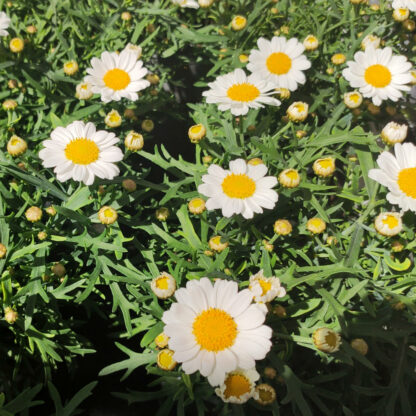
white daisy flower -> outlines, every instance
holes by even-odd
[[[278,193],[272,189],[277,183],[277,179],[273,176],[265,176],[267,172],[267,168],[264,164],[254,165],[247,164],[245,160],[241,159],[237,159],[230,162],[229,166],[230,170],[226,170],[215,164],[210,165],[208,169],[208,174],[202,176],[203,184],[198,186],[198,191],[209,198],[206,203],[207,210],[222,209],[223,217],[230,217],[234,214],[242,214],[244,218],[248,219],[253,217],[254,213],[262,213],[264,208],[273,209],[278,199]]]
[[[280,105],[280,101],[270,96],[274,93],[274,86],[262,79],[261,74],[251,74],[248,77],[242,69],[236,69],[228,74],[220,76],[213,82],[209,83],[210,90],[202,92],[207,102],[217,104],[220,111],[224,111],[231,110],[231,113],[236,116],[247,114],[249,108],[262,108],[266,104],[277,106]]]
[[[195,8],[195,9],[199,8],[199,5],[197,1],[195,0],[171,0],[173,4],[177,5],[183,8]]]
[[[414,12],[416,11],[416,0],[393,0],[392,6],[394,10],[395,9],[406,8]]]
[[[240,291],[236,282],[218,279],[213,286],[209,279],[205,277],[199,280],[188,281],[186,287],[178,289],[175,294],[178,303],[173,303],[170,309],[163,314],[162,320],[165,324],[163,331],[169,338],[169,348],[175,351],[173,359],[182,364],[183,371],[188,375],[198,370],[214,386],[222,384],[227,373],[234,371],[238,368],[249,369],[255,367],[255,360],[263,360],[271,347],[272,329],[264,324],[265,314],[261,307],[252,303],[253,296],[251,291],[247,289]]]
[[[9,33],[8,32],[6,29],[10,26],[11,20],[6,14],[5,12],[0,12],[0,36],[8,36]]]
[[[113,52],[103,52],[100,59],[94,57],[91,61],[92,68],[87,69],[88,76],[85,77],[85,81],[91,83],[93,92],[101,94],[101,98],[102,102],[118,101],[123,97],[135,102],[138,98],[137,92],[149,86],[150,82],[142,78],[147,74],[148,70],[143,67],[143,62],[137,59],[135,53],[132,53],[127,50],[123,50],[120,54]]]
[[[403,142],[406,139],[408,131],[408,126],[405,124],[399,124],[393,121],[386,124],[381,133],[381,137],[386,144],[392,145]]]
[[[273,83],[275,87],[287,88],[291,91],[297,90],[299,84],[305,84],[306,78],[302,71],[309,69],[311,66],[311,62],[303,54],[306,47],[295,38],[288,40],[283,37],[273,37],[270,41],[260,37],[257,42],[259,50],[252,50],[249,57],[249,61],[247,68],[252,72],[257,74],[263,79]]]
[[[352,91],[354,92],[349,92],[344,94],[344,102],[347,107],[351,109],[358,108],[362,103],[363,99],[362,95],[358,92],[356,91]]]
[[[380,234],[384,236],[393,236],[399,234],[402,230],[403,227],[401,215],[396,212],[384,212],[379,214],[376,218],[374,223],[376,231]]]
[[[270,302],[277,297],[284,297],[286,294],[286,290],[282,287],[280,283],[280,279],[274,276],[270,277],[265,277],[262,269],[259,272],[251,276],[249,282],[249,288],[253,293],[255,301],[259,303],[265,303]]]
[[[215,393],[225,402],[229,403],[240,404],[246,403],[254,395],[255,387],[255,383],[260,377],[259,373],[254,368],[248,370],[238,369],[227,374],[223,383],[221,386],[215,389]]]
[[[119,148],[113,145],[120,140],[114,134],[102,130],[96,131],[95,125],[90,122],[85,124],[81,121],[75,121],[66,127],[58,127],[52,131],[50,140],[46,140],[42,143],[44,147],[39,153],[42,163],[45,168],[49,168],[54,167],[54,171],[59,181],[64,182],[71,178],[77,181],[81,181],[90,186],[94,181],[95,176],[105,179],[112,179],[119,174],[119,169],[114,163],[122,160],[123,154]]]
[[[385,151],[381,153],[377,160],[377,164],[382,169],[371,169],[368,176],[372,179],[387,187],[390,191],[387,195],[387,199],[391,204],[398,205],[404,211],[410,210],[416,212],[416,146],[411,143],[400,144],[399,143],[394,146],[395,157],[389,152]]]
[[[383,49],[375,49],[370,46],[363,52],[361,50],[354,55],[354,61],[347,61],[348,67],[343,70],[342,74],[349,82],[353,88],[358,88],[364,97],[372,98],[373,104],[379,106],[383,100],[391,99],[393,101],[398,101],[402,96],[402,91],[410,91],[410,86],[404,85],[412,82],[412,76],[410,72],[412,65],[405,56],[393,56],[391,48],[387,47]]]

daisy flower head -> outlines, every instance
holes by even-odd
[[[227,373],[234,371],[238,368],[245,369],[251,369],[255,367],[255,360],[263,360],[271,347],[271,328],[263,324],[265,319],[265,313],[259,305],[252,303],[253,297],[252,292],[247,289],[238,291],[238,286],[236,282],[219,279],[213,285],[209,279],[205,277],[198,280],[188,281],[186,287],[178,289],[175,294],[177,301],[162,315],[162,321],[166,324],[163,331],[169,338],[169,348],[175,352],[173,356],[174,360],[182,364],[183,371],[188,374],[200,371],[201,375],[208,378],[209,383],[213,386],[222,384]]]
[[[173,276],[165,272],[163,272],[158,276],[151,280],[151,288],[157,297],[161,299],[165,299],[173,295],[176,289],[176,282]]]
[[[348,61],[347,66],[342,73],[353,88],[358,88],[361,94],[365,97],[372,98],[373,104],[377,106],[381,105],[382,101],[389,99],[395,101],[402,97],[402,91],[410,91],[410,86],[406,85],[412,81],[412,76],[410,72],[412,65],[405,56],[397,55],[392,55],[392,49],[388,47],[381,49],[375,49],[369,45],[366,50],[357,52],[354,56],[354,61]]]
[[[273,37],[270,41],[260,37],[257,42],[259,50],[252,50],[249,57],[249,61],[247,68],[252,72],[257,74],[263,79],[273,83],[275,88],[286,88],[293,92],[298,88],[298,84],[303,84],[307,81],[303,71],[308,69],[312,66],[310,62],[303,54],[305,47],[295,37],[288,40],[284,37]]]
[[[340,334],[328,328],[319,328],[314,331],[312,338],[313,342],[317,349],[324,352],[328,353],[332,353],[338,351],[342,342],[341,339]]]
[[[393,17],[395,21],[402,22],[408,19],[410,13],[408,8],[402,8],[402,7],[393,10]]]
[[[402,144],[398,143],[394,146],[394,155],[386,151],[382,152],[377,159],[377,163],[380,169],[370,169],[368,176],[389,189],[386,198],[391,204],[399,206],[403,211],[411,210],[416,213],[416,146],[411,143]]]
[[[401,215],[395,212],[383,212],[377,216],[374,223],[376,231],[381,235],[390,237],[398,234],[401,232],[403,227]]]
[[[215,393],[225,402],[237,404],[242,404],[247,402],[254,394],[256,381],[260,378],[259,373],[254,368],[249,370],[238,369],[227,374],[224,381],[221,386],[215,389]]]
[[[317,49],[319,45],[319,42],[316,36],[310,34],[305,39],[304,38],[303,45],[307,51],[312,51]]]
[[[362,103],[363,99],[362,95],[358,92],[356,91],[352,91],[354,92],[349,92],[344,94],[344,102],[345,104],[348,108],[353,109],[358,108]]]
[[[93,95],[92,89],[92,85],[89,83],[84,81],[82,82],[76,86],[76,92],[75,96],[79,99],[86,100],[90,99]]]
[[[8,34],[9,34],[7,30],[10,25],[11,21],[11,19],[7,16],[5,12],[0,12],[0,36],[8,36]]]
[[[182,8],[192,8],[196,9],[199,8],[199,5],[197,1],[195,0],[171,0],[173,4],[180,6]]]
[[[237,159],[229,163],[229,170],[226,170],[215,164],[210,165],[208,169],[208,174],[202,176],[203,184],[199,185],[198,192],[208,197],[206,204],[207,210],[222,209],[223,217],[230,217],[235,214],[240,214],[247,219],[254,217],[254,213],[262,213],[264,208],[273,209],[278,199],[278,193],[272,189],[277,183],[276,177],[270,176],[265,176],[267,172],[267,167],[263,164],[255,165],[251,165],[242,159]]]
[[[263,108],[265,104],[280,106],[280,101],[270,96],[274,93],[274,86],[261,78],[263,77],[258,73],[247,76],[245,72],[241,69],[236,69],[228,74],[220,76],[213,82],[209,83],[210,90],[202,92],[207,102],[217,104],[220,111],[225,111],[230,110],[233,115],[238,116],[247,114],[250,108]]]
[[[126,98],[132,101],[138,100],[138,96],[137,92],[144,89],[150,85],[150,82],[144,79],[148,71],[143,65],[142,61],[137,59],[137,55],[127,50],[123,50],[120,54],[106,51],[102,53],[100,58],[92,57],[91,64],[92,68],[87,69],[88,74],[85,78],[85,81],[91,83],[93,93],[100,93],[102,102],[120,101],[121,98]]]
[[[272,403],[276,400],[276,392],[274,388],[270,385],[266,383],[262,383],[262,384],[257,385],[253,396],[257,403],[258,403],[263,406],[266,406]]]
[[[286,290],[281,286],[280,279],[274,276],[270,277],[265,277],[262,269],[259,272],[251,276],[249,282],[249,289],[253,292],[254,296],[254,300],[259,303],[263,303],[270,302],[277,297],[284,297],[286,294]]]
[[[332,175],[335,171],[335,159],[332,157],[323,157],[325,158],[320,158],[316,160],[313,164],[313,170],[316,175],[324,178]]]
[[[405,124],[399,124],[393,121],[386,124],[381,133],[381,137],[384,142],[390,145],[394,145],[394,144],[403,142],[406,139],[408,131],[408,126]]]
[[[392,5],[393,9],[406,8],[410,10],[411,11],[416,12],[416,0],[393,0],[393,1]]]
[[[103,130],[97,131],[95,125],[90,122],[86,124],[81,121],[75,121],[65,127],[58,127],[52,131],[50,139],[43,141],[44,148],[39,152],[39,156],[42,160],[42,164],[46,168],[54,167],[54,171],[59,181],[64,182],[71,178],[77,181],[81,181],[90,186],[94,181],[95,176],[104,179],[112,179],[119,174],[119,168],[114,164],[122,160],[123,154],[119,148],[114,146],[119,140],[114,133],[109,133]]]

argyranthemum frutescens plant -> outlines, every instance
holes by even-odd
[[[169,1],[134,4],[107,1],[94,5],[68,3],[35,5],[37,31],[24,6],[6,8],[10,23],[1,15],[3,58],[0,69],[5,88],[1,169],[1,264],[4,319],[0,327],[5,340],[1,347],[1,383],[9,400],[23,384],[20,373],[36,383],[40,368],[49,381],[63,361],[72,371],[105,345],[102,377],[124,370],[130,381],[129,390],[113,382],[113,394],[132,403],[155,399],[158,414],[257,414],[261,411],[299,415],[380,413],[408,414],[414,402],[414,259],[414,147],[409,90],[412,83],[411,8],[402,4],[396,13],[383,2],[372,8],[359,1],[273,2]],[[100,318],[106,321],[98,342],[93,330]],[[129,358],[122,360],[111,340]],[[145,366],[149,379],[140,374],[139,366]],[[59,397],[51,389],[51,395],[59,408]]]

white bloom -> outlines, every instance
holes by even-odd
[[[402,22],[408,19],[409,17],[409,9],[407,8],[398,8],[393,10],[393,16],[394,20],[399,21],[397,22]]]
[[[381,39],[374,35],[370,34],[366,36],[365,36],[361,43],[361,48],[365,50],[367,47],[371,46],[375,49],[377,49],[380,45]]]
[[[237,159],[230,162],[229,166],[230,170],[225,170],[218,165],[212,164],[208,169],[208,174],[202,176],[203,183],[198,188],[198,192],[210,198],[206,201],[206,207],[208,210],[221,209],[223,217],[230,217],[234,214],[242,214],[244,218],[252,218],[255,213],[262,213],[264,208],[273,209],[278,199],[278,193],[272,189],[277,183],[277,179],[273,176],[265,176],[267,172],[267,168],[264,164],[254,165],[247,164],[243,159]]]
[[[254,368],[247,370],[238,369],[227,374],[223,383],[221,386],[215,389],[215,393],[225,402],[237,404],[242,404],[247,402],[254,395],[255,387],[255,383],[260,377],[259,373]]]
[[[166,324],[163,331],[169,338],[169,348],[175,351],[173,358],[182,365],[183,371],[188,374],[200,371],[201,375],[208,378],[210,385],[215,386],[223,383],[226,373],[234,371],[238,368],[249,369],[255,367],[255,360],[263,360],[271,347],[272,329],[264,325],[265,315],[261,307],[256,304],[252,304],[253,295],[247,288],[239,292],[237,282],[218,279],[213,286],[207,277],[199,280],[191,280],[187,282],[186,288],[180,288],[174,293],[178,303],[173,303],[170,309],[163,314],[162,321]]]
[[[351,109],[358,108],[362,103],[363,99],[362,95],[358,92],[356,91],[352,91],[354,92],[349,92],[344,94],[344,102],[347,107]]]
[[[114,109],[113,109],[108,113],[107,113],[104,120],[106,125],[109,127],[118,127],[120,126],[122,122],[122,118],[118,111]]]
[[[84,82],[82,82],[76,86],[76,97],[79,99],[87,100],[92,97],[93,94],[92,89],[92,85],[88,82],[82,81]]]
[[[42,143],[44,147],[39,153],[42,163],[45,168],[49,168],[54,167],[54,171],[59,181],[63,182],[71,178],[77,181],[81,181],[90,186],[94,181],[95,176],[105,179],[112,179],[119,174],[119,168],[114,164],[123,159],[123,154],[119,148],[113,145],[120,140],[113,133],[109,133],[105,131],[96,131],[95,125],[90,122],[85,124],[81,121],[75,121],[66,127],[58,127],[52,131],[50,140],[46,140]]]
[[[403,226],[401,216],[399,213],[393,212],[383,212],[377,216],[374,223],[376,231],[380,234],[384,236],[393,236],[399,234],[402,230]]]
[[[179,6],[183,8],[195,8],[195,9],[199,8],[199,5],[197,1],[195,0],[171,0],[174,4]]]
[[[249,108],[262,108],[266,104],[277,106],[280,105],[280,101],[270,96],[274,93],[274,88],[272,84],[263,80],[260,74],[251,74],[248,77],[242,69],[236,69],[228,74],[220,76],[213,82],[209,83],[210,90],[202,92],[204,97],[205,95],[207,103],[213,103],[218,104],[219,111],[224,111],[231,110],[231,113],[236,116],[247,114]]]
[[[8,34],[9,34],[7,30],[10,25],[11,21],[11,19],[7,16],[5,12],[0,12],[0,36],[8,36]]]
[[[173,295],[176,289],[176,282],[172,275],[171,275],[163,271],[159,276],[155,277],[151,282],[151,288],[152,290],[158,298],[165,299]]]
[[[304,46],[306,50],[311,51],[317,49],[319,45],[319,42],[316,36],[312,35],[308,35],[304,40],[303,42],[303,46]]]
[[[403,142],[407,136],[408,130],[408,126],[405,124],[399,124],[395,122],[390,122],[382,129],[381,136],[384,142],[388,144],[392,145]]]
[[[214,0],[198,0],[198,3],[201,8],[207,8],[211,6],[213,4]]]
[[[395,144],[394,148],[395,156],[389,152],[383,151],[377,160],[377,164],[382,169],[371,169],[369,172],[369,177],[390,189],[387,195],[387,199],[391,204],[398,205],[404,211],[410,210],[416,212],[416,146],[411,143],[404,144]]]
[[[140,58],[142,54],[142,49],[140,46],[130,43],[129,42],[123,50],[124,51],[132,53],[136,56],[136,59],[140,59]]]
[[[288,107],[287,112],[289,119],[295,122],[301,122],[305,120],[307,118],[308,114],[309,107],[307,103],[303,102],[294,102]]]
[[[284,297],[286,294],[286,290],[281,286],[280,281],[277,277],[265,277],[262,269],[259,272],[251,276],[249,282],[249,289],[253,292],[254,296],[254,300],[257,302],[264,303],[272,301],[275,297]]]
[[[348,68],[343,69],[342,74],[349,82],[353,88],[359,88],[359,90],[364,97],[371,97],[374,104],[378,106],[385,100],[389,99],[396,101],[403,96],[401,91],[410,91],[410,86],[404,85],[412,82],[412,77],[410,70],[412,66],[405,56],[393,56],[391,48],[387,47],[383,49],[375,49],[370,46],[364,52],[360,51],[354,55],[354,61],[347,61]]]
[[[275,87],[286,88],[292,91],[296,90],[299,84],[303,84],[307,81],[303,71],[308,69],[312,66],[310,62],[303,54],[305,47],[295,37],[288,40],[283,37],[273,37],[270,41],[260,37],[257,42],[259,50],[252,50],[249,57],[249,61],[247,68],[252,72],[259,75],[261,79],[271,82]]]
[[[138,97],[137,92],[149,86],[150,82],[142,78],[148,73],[147,69],[143,67],[143,62],[136,58],[137,55],[127,50],[123,50],[120,54],[113,52],[103,52],[100,59],[94,57],[91,61],[92,68],[87,69],[88,76],[85,77],[85,81],[92,83],[92,92],[101,94],[101,98],[102,102],[118,101],[123,97],[133,101],[137,101]]]
[[[416,11],[416,0],[393,0],[392,6],[394,10],[395,9],[406,8],[414,12]]]

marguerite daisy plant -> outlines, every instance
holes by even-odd
[[[229,170],[225,170],[218,165],[212,164],[208,169],[208,174],[202,176],[203,183],[198,188],[198,192],[208,197],[206,204],[207,210],[222,209],[223,217],[230,217],[235,214],[240,214],[247,219],[254,217],[254,213],[262,213],[264,208],[273,209],[278,199],[278,193],[272,189],[277,183],[276,177],[272,176],[265,176],[267,173],[267,168],[264,164],[254,165],[248,164],[244,159],[237,159],[229,163]]]
[[[81,181],[90,186],[94,181],[95,176],[105,179],[112,179],[119,174],[119,168],[114,164],[122,160],[123,154],[119,148],[114,146],[119,140],[114,133],[110,133],[102,130],[97,131],[95,125],[90,122],[86,124],[81,121],[76,121],[65,127],[58,127],[51,132],[50,140],[46,140],[42,143],[44,147],[39,153],[42,163],[45,168],[49,168],[53,167],[59,181],[64,182],[71,178],[77,181]]]
[[[257,42],[259,50],[252,50],[249,57],[249,61],[247,68],[252,72],[260,75],[262,79],[266,80],[274,84],[274,88],[286,88],[292,91],[296,90],[299,84],[303,84],[307,81],[303,71],[308,69],[312,66],[310,62],[303,54],[305,47],[295,38],[287,39],[283,37],[273,37],[270,41],[260,37]]]
[[[270,83],[264,80],[261,75],[257,73],[247,76],[245,72],[241,69],[236,69],[228,74],[220,76],[213,82],[209,83],[210,90],[202,92],[207,102],[217,104],[220,111],[225,111],[230,110],[233,115],[237,116],[247,114],[250,108],[258,109],[264,107],[264,104],[279,106],[280,101],[270,96],[274,93],[274,86]]]
[[[92,85],[92,92],[101,94],[101,100],[104,102],[118,101],[123,97],[135,102],[138,98],[137,92],[144,89],[150,85],[150,82],[144,78],[148,71],[143,66],[143,62],[137,59],[137,54],[131,52],[127,50],[123,50],[120,54],[113,52],[103,52],[100,59],[95,57],[91,61],[92,68],[87,69],[88,74],[84,80]]]
[[[369,177],[390,189],[387,195],[387,200],[392,204],[397,205],[404,211],[410,210],[416,213],[416,146],[411,143],[407,143],[403,144],[397,143],[394,147],[395,156],[389,152],[383,151],[376,161],[380,169],[371,169],[369,172]]]
[[[412,76],[410,72],[412,65],[405,56],[397,55],[393,55],[391,48],[378,49],[368,46],[365,50],[357,52],[354,56],[354,61],[348,61],[347,66],[342,73],[353,88],[359,88],[359,90],[364,97],[372,98],[373,104],[379,106],[385,100],[389,99],[395,101],[402,97],[402,91],[410,91],[410,86],[406,85],[412,81]]]
[[[162,320],[165,324],[163,331],[169,338],[169,348],[174,351],[173,359],[182,364],[183,371],[188,374],[198,371],[214,386],[220,385],[224,382],[226,374],[239,368],[244,369],[251,369],[255,367],[255,360],[263,360],[271,347],[272,329],[264,324],[265,314],[261,307],[252,303],[253,295],[249,289],[238,291],[238,286],[236,282],[218,279],[213,286],[209,279],[205,277],[198,280],[191,280],[187,282],[186,287],[178,289],[175,294],[177,302],[172,304],[169,310],[164,312]]]

